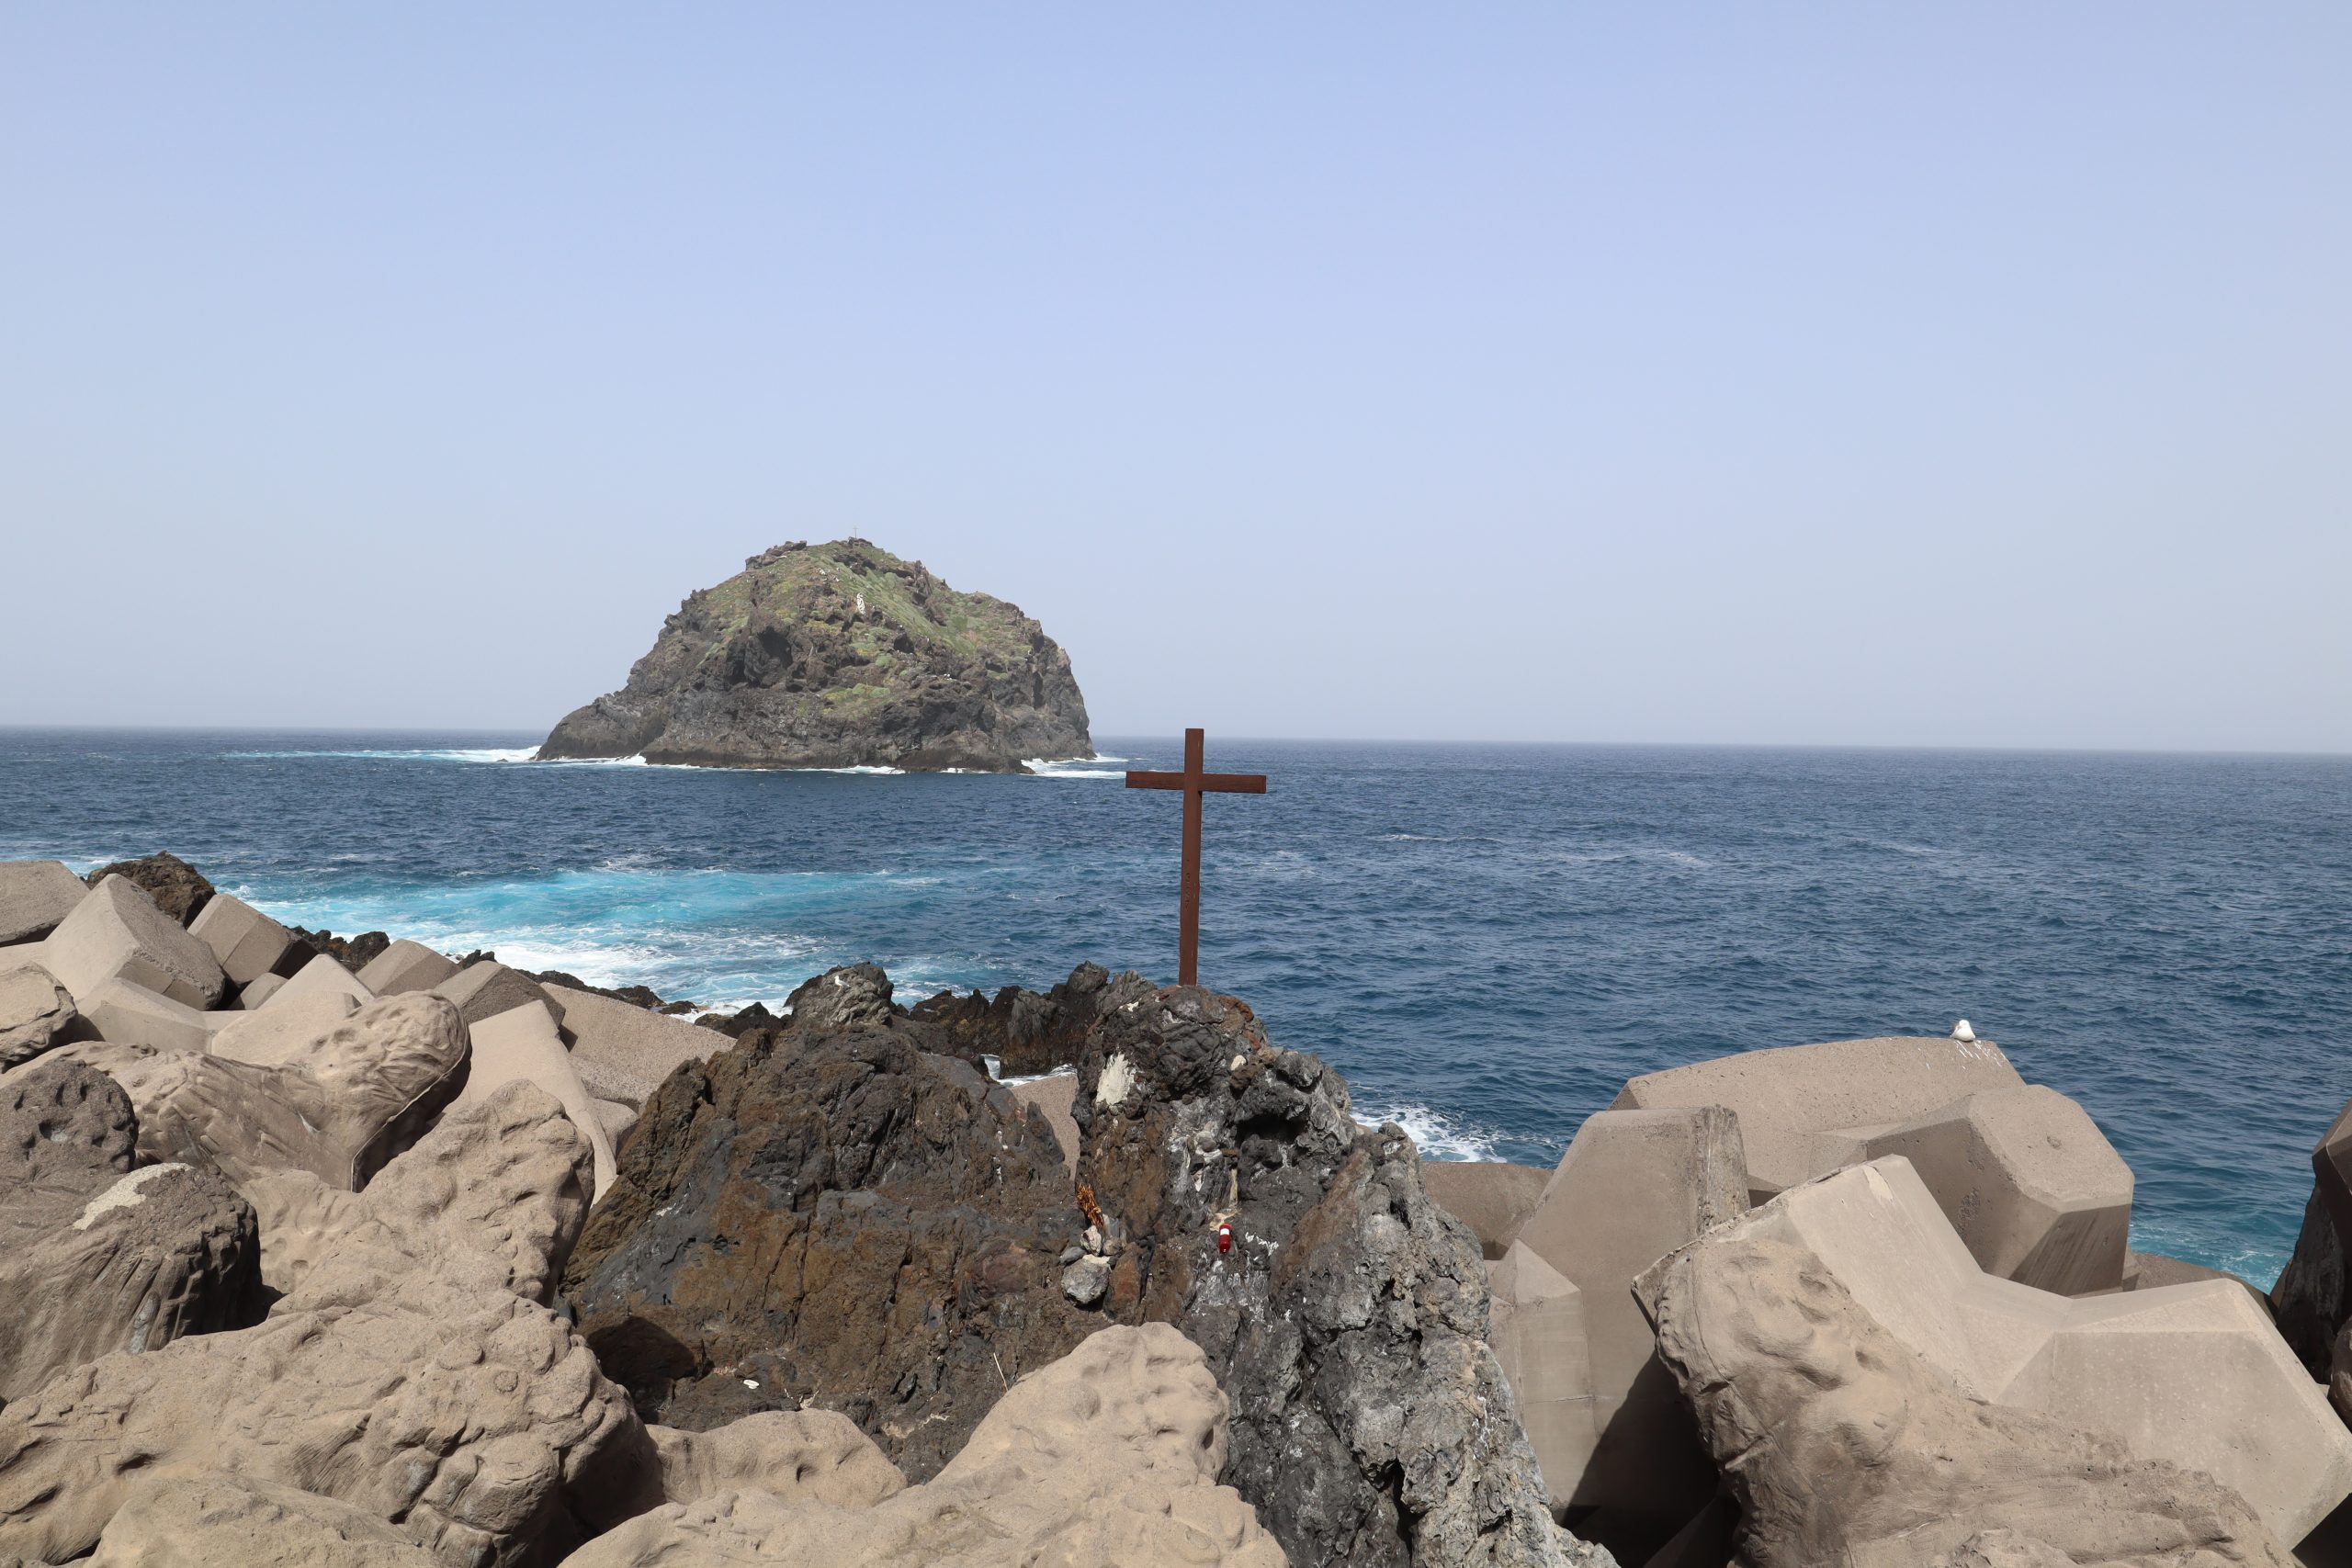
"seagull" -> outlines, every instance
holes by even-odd
[[[1963,1018],[1958,1021],[1951,1032],[1951,1038],[1957,1042],[1967,1043],[1975,1042],[1976,1036],[1968,1021]]]

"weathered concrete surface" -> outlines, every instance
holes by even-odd
[[[1017,1103],[1036,1108],[1045,1118],[1063,1153],[1065,1166],[1074,1179],[1078,1168],[1080,1135],[1071,1111],[1079,1082],[1075,1073],[1057,1073],[1024,1083],[1008,1086]]]
[[[307,1492],[213,1470],[165,1476],[132,1494],[106,1527],[86,1568],[441,1568],[441,1560],[366,1510]]]
[[[1491,1327],[1488,1338],[1513,1394],[1522,1424],[1544,1471],[1549,1501],[1555,1511],[1569,1507],[1599,1438],[1584,1303],[1577,1287],[1522,1243],[1513,1243],[1502,1258],[1489,1265]]]
[[[1525,1218],[1534,1210],[1552,1175],[1551,1170],[1503,1162],[1423,1160],[1423,1179],[1432,1198],[1470,1228],[1480,1243],[1482,1256],[1490,1262],[1503,1258]]]
[[[78,1062],[53,1059],[12,1076],[0,1089],[0,1401],[21,1399],[68,1370],[113,1351],[157,1348],[180,1336],[245,1325],[260,1316],[259,1252],[253,1213],[219,1178],[177,1166],[132,1168],[137,1130],[128,1097],[106,1076]]]
[[[1737,1562],[1748,1568],[1818,1568],[1831,1563],[1888,1568],[2043,1568],[2088,1563],[2109,1568],[2290,1568],[2294,1559],[2238,1495],[2200,1471],[2136,1457],[2113,1436],[2093,1434],[2039,1413],[1982,1402],[1894,1334],[1844,1287],[1840,1269],[1784,1232],[1780,1213],[1802,1188],[1747,1218],[1713,1231],[1646,1272],[1636,1288],[1657,1325],[1661,1355],[1680,1383],[1740,1505]],[[1855,1168],[1824,1183],[1862,1185],[1892,1162]]]
[[[548,990],[535,980],[502,964],[486,962],[468,965],[430,987],[431,993],[447,998],[458,1007],[461,1018],[469,1026],[535,1001],[546,1005],[560,1027],[566,1010]]]
[[[408,939],[397,940],[359,969],[356,976],[378,998],[431,988],[457,973],[457,963],[429,947]]]
[[[323,1043],[325,1038],[352,1017],[360,1005],[355,997],[342,989],[322,987],[288,999],[283,1005],[228,1016],[210,1039],[209,1053],[227,1059],[272,1067],[300,1062]]]
[[[1788,1244],[1813,1258],[1878,1325],[1976,1396],[2118,1440],[2132,1455],[2210,1473],[2243,1497],[2280,1540],[2299,1540],[2352,1491],[2352,1438],[2259,1308],[2236,1284],[2216,1280],[2068,1300],[1982,1272],[1906,1161],[1890,1156],[1796,1189],[1728,1229],[1736,1235]]]
[[[571,1062],[581,1079],[597,1097],[639,1107],[673,1068],[687,1061],[703,1061],[730,1043],[727,1037],[678,1018],[658,1013],[625,1002],[560,986],[545,987],[560,1007],[562,1029],[571,1038]]]
[[[740,1490],[755,1490],[789,1502],[809,1501],[842,1508],[866,1508],[906,1489],[906,1479],[854,1422],[833,1410],[763,1411],[703,1432],[650,1427],[660,1460],[662,1494],[668,1503],[690,1503]]]
[[[322,995],[340,995],[347,998],[360,1007],[376,998],[351,971],[332,956],[322,953],[310,958],[284,985],[274,989],[254,1011],[282,1010],[305,999]]]
[[[0,970],[0,1070],[23,1065],[73,1036],[78,1015],[73,997],[44,967],[34,964]]]
[[[475,1023],[470,1030],[472,1058],[466,1087],[455,1103],[459,1107],[479,1103],[505,1084],[518,1080],[532,1082],[560,1102],[594,1152],[594,1193],[600,1196],[615,1179],[614,1150],[592,1097],[582,1084],[560,1040],[555,1020],[544,1003],[533,1001]]]
[[[112,1044],[136,1046],[163,1053],[206,1052],[229,1015],[203,1012],[118,976],[105,981],[81,998],[80,1013],[99,1038]]]
[[[1975,1258],[1988,1272],[2052,1292],[2074,1296],[2117,1289],[2123,1281],[2134,1184],[2132,1171],[2077,1103],[2043,1085],[1977,1091],[1902,1126],[1859,1138],[1861,1160],[1899,1154],[1909,1160]]]
[[[469,1057],[467,1035],[451,1005],[426,993],[372,1002],[334,1029],[298,1061],[272,1068],[195,1053],[159,1053],[104,1043],[68,1045],[59,1051],[99,1067],[123,1086],[138,1115],[141,1156],[151,1161],[177,1161],[216,1169],[236,1185],[272,1169],[308,1169],[331,1186],[356,1189],[424,1132],[464,1086]]]
[[[1738,1114],[1753,1202],[1841,1167],[1845,1140],[1835,1139],[1825,1152],[1818,1138],[1826,1131],[1904,1124],[1976,1091],[2019,1087],[2023,1081],[1996,1044],[1922,1037],[1883,1037],[1758,1050],[1634,1077],[1627,1082],[1611,1109],[1727,1107]]]
[[[1166,1325],[1104,1328],[1061,1359],[1025,1376],[1004,1394],[955,1460],[933,1480],[860,1507],[742,1490],[657,1509],[588,1545],[571,1562],[579,1568],[683,1568],[688,1563],[858,1564],[877,1568],[1022,1568],[1048,1563],[1081,1568],[1189,1562],[1209,1568],[1283,1568],[1283,1555],[1238,1495],[1216,1481],[1226,1450],[1226,1403],[1199,1350]]]
[[[437,1209],[447,1166],[430,1159],[410,1192],[408,1173],[388,1173],[388,1193],[365,1203],[365,1222],[326,1251],[259,1326],[183,1339],[143,1355],[109,1355],[0,1410],[0,1551],[62,1562],[91,1548],[120,1510],[156,1480],[216,1471],[336,1499],[389,1524],[446,1564],[524,1565],[546,1562],[644,1504],[659,1465],[650,1438],[588,1351],[552,1312],[510,1289],[511,1281],[550,1274],[520,1253],[560,1257],[576,1228],[588,1177],[588,1150],[550,1100],[520,1084],[485,1108],[502,1145],[532,1125],[568,1153],[568,1178],[526,1181],[532,1213],[505,1222],[488,1248]],[[384,1208],[392,1198],[422,1234]]]
[[[0,862],[0,946],[45,938],[89,894],[89,887],[61,862],[51,860]]]
[[[189,932],[207,945],[231,981],[241,987],[274,971],[292,948],[296,939],[286,927],[234,896],[216,893],[188,925]]]
[[[1683,1527],[1715,1495],[1718,1481],[1683,1400],[1656,1359],[1654,1335],[1631,1291],[1634,1279],[1661,1258],[1745,1210],[1748,1185],[1739,1121],[1722,1106],[1599,1112],[1586,1119],[1516,1238],[1569,1280],[1580,1293],[1589,1353],[1591,1448],[1538,1450],[1548,1488],[1578,1512],[1578,1533],[1602,1540],[1623,1557],[1645,1559]]]
[[[209,949],[158,907],[143,890],[119,875],[101,881],[45,939],[44,966],[78,999],[90,995],[107,979],[121,977],[198,1010],[214,1007],[224,993],[227,980]]]

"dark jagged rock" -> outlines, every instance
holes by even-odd
[[[1080,1172],[1116,1246],[1104,1309],[1119,1321],[1170,1321],[1203,1348],[1231,1403],[1231,1454],[1221,1478],[1252,1504],[1295,1568],[1328,1565],[1549,1564],[1564,1561],[1536,1461],[1486,1337],[1488,1311],[1485,1268],[1476,1237],[1427,1196],[1412,1142],[1394,1125],[1369,1132],[1352,1122],[1345,1084],[1314,1056],[1273,1047],[1244,1003],[1198,988],[1145,989],[1114,981],[1084,1052],[1076,1114],[1085,1141]],[[1232,1250],[1219,1250],[1219,1222],[1232,1224]]]
[[[55,1061],[14,1076],[0,1095],[0,1400],[20,1400],[67,1371],[112,1352],[154,1349],[182,1336],[244,1326],[261,1316],[260,1248],[254,1213],[235,1190],[215,1174],[175,1165],[132,1169],[137,1124],[127,1095],[105,1075],[78,1062]]]
[[[184,926],[192,921],[217,890],[212,884],[193,867],[169,852],[160,852],[141,859],[116,863],[92,871],[85,879],[90,887],[96,888],[109,875],[120,874],[145,891],[164,912]]]
[[[678,1014],[697,1010],[691,1001],[666,1001],[650,987],[639,985],[618,987],[597,987],[566,972],[553,969],[535,973],[530,976],[544,985],[553,985],[607,998],[651,1011]]]
[[[782,1027],[785,1021],[756,1001],[734,1014],[707,1013],[695,1019],[695,1025],[738,1039],[754,1030]]]
[[[1076,1065],[1110,976],[1102,966],[1088,962],[1078,966],[1066,980],[1042,995],[1016,986],[1002,987],[991,1000],[976,991],[966,996],[946,990],[914,1006],[910,1015],[941,1028],[965,1055],[995,1056],[1004,1076],[1033,1076]]]
[[[837,1029],[861,1026],[888,1028],[905,1014],[893,1002],[893,984],[880,966],[866,963],[835,968],[805,982],[787,996],[786,1010],[790,1027],[802,1030]]]
[[[392,940],[382,931],[367,931],[349,938],[339,937],[328,930],[311,931],[298,926],[287,928],[297,940],[275,968],[277,973],[289,977],[318,955],[329,956],[355,974],[390,947]]]
[[[1102,1321],[1062,1297],[1057,1254],[1080,1227],[1057,1145],[1044,1120],[963,1064],[917,1049],[924,1028],[874,1023],[875,985],[862,971],[810,995],[843,1000],[852,1026],[818,1025],[807,998],[792,1028],[755,1031],[711,1059],[679,1066],[648,1100],[564,1279],[605,1371],[628,1387],[641,1412],[670,1426],[703,1429],[756,1411],[816,1405],[849,1415],[914,1479],[929,1478],[954,1454],[1012,1380],[1066,1353]]]
[[[689,595],[630,672],[627,685],[565,716],[539,750],[541,759],[643,756],[650,761],[751,767],[890,766],[913,771],[1022,771],[1024,759],[1091,756],[1086,709],[1065,652],[1017,607],[985,594],[956,592],[924,569],[856,538],[820,546],[781,545],[748,560],[743,573]]]

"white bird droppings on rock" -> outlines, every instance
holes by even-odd
[[[166,1172],[191,1169],[183,1163],[168,1162],[137,1169],[126,1175],[91,1200],[73,1226],[76,1231],[85,1230],[107,1211],[133,1207],[144,1200],[140,1188],[149,1180]]]

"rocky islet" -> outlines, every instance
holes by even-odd
[[[0,1199],[19,1312],[0,1341],[0,1553],[32,1561],[538,1563],[1193,1562],[1238,1564],[1970,1564],[2335,1562],[2352,1450],[2346,1425],[2346,1122],[2321,1136],[2303,1245],[2267,1301],[2231,1279],[2129,1250],[2132,1174],[2073,1102],[2024,1080],[1991,1043],[1891,1038],[1760,1050],[1637,1078],[1588,1120],[1556,1168],[1424,1165],[1401,1130],[1358,1124],[1338,1073],[1274,1042],[1239,999],[1083,966],[1052,989],[901,1002],[872,964],[817,976],[782,1012],[695,1023],[616,996],[382,938],[329,952],[164,856],[84,884],[53,862],[0,868]]]
[[[621,687],[563,717],[538,750],[540,759],[643,758],[653,763],[781,768],[893,768],[916,772],[1023,772],[1026,761],[1084,758],[1093,755],[1085,705],[1065,651],[1018,607],[984,593],[956,592],[927,570],[862,539],[780,545],[748,559],[742,573],[687,595]]]

